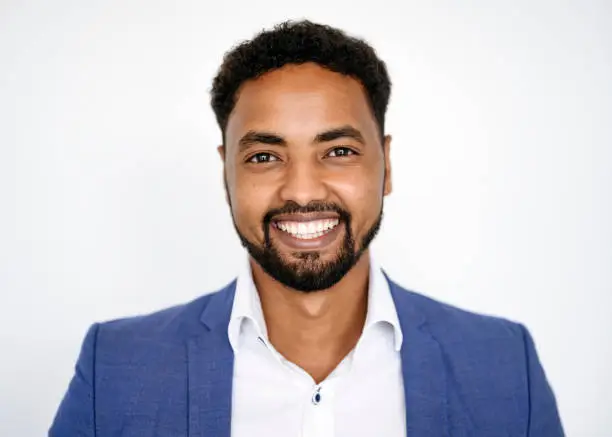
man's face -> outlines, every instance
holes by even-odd
[[[382,217],[383,196],[391,192],[389,154],[389,137],[381,144],[379,131],[364,90],[357,80],[325,69],[313,63],[299,65],[289,65],[244,84],[236,97],[236,104],[229,118],[225,134],[225,148],[219,148],[225,167],[225,183],[235,227],[243,244],[257,263],[271,276],[288,287],[303,291],[325,290],[338,282],[354,265],[376,234]]]

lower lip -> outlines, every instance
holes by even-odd
[[[332,243],[337,238],[340,233],[343,222],[339,222],[333,229],[318,237],[310,239],[303,239],[297,238],[286,232],[279,229],[273,224],[270,226],[275,237],[284,245],[294,250],[319,250],[324,248]]]

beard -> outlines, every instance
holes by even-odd
[[[359,260],[379,231],[382,220],[382,205],[379,213],[374,223],[361,239],[360,245],[356,247],[351,228],[351,214],[335,203],[312,202],[305,206],[290,201],[281,208],[271,210],[267,212],[262,221],[264,240],[263,244],[259,244],[249,241],[239,230],[234,219],[234,226],[242,244],[251,256],[267,274],[282,284],[292,289],[307,293],[328,289],[338,283],[351,269]],[[291,261],[282,256],[271,240],[270,233],[273,217],[282,214],[305,214],[317,212],[336,212],[339,216],[338,226],[344,226],[345,230],[343,240],[333,259],[328,261],[322,260],[319,252],[315,251],[295,252],[291,254],[297,261]]]

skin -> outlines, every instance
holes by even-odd
[[[292,201],[304,206],[313,201],[335,202],[352,214],[351,228],[357,246],[375,222],[381,210],[383,197],[391,193],[390,136],[385,136],[382,145],[380,133],[363,88],[357,80],[325,69],[313,63],[299,65],[288,65],[243,84],[238,93],[235,107],[230,115],[225,133],[226,143],[218,149],[223,161],[228,200],[236,226],[242,235],[250,241],[261,245],[264,241],[262,218],[271,208],[278,208]],[[309,373],[317,383],[325,379],[355,346],[361,334],[366,317],[370,251],[366,250],[355,266],[335,285],[326,290],[305,293],[290,289],[269,276],[258,264],[251,259],[253,278],[260,297],[270,341],[279,353]],[[271,231],[271,240],[285,261],[298,266],[305,261],[295,257],[296,249],[283,244]],[[333,260],[344,236],[343,228],[336,239],[322,247],[302,250],[318,250],[322,262]],[[350,135],[324,141],[315,141],[317,134],[349,126],[362,136],[360,140]],[[250,132],[273,134],[276,144],[258,138],[241,145],[241,141]]]

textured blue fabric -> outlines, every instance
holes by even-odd
[[[154,314],[93,325],[86,335],[72,380],[49,431],[49,437],[182,437],[231,437],[231,409],[233,354],[227,334],[236,281],[221,290],[202,297],[188,304],[168,309]],[[406,290],[389,281],[404,336],[401,352],[406,403],[407,433],[409,437],[475,436],[492,437],[555,437],[564,436],[554,396],[538,359],[533,340],[523,326],[503,319],[470,313]]]

